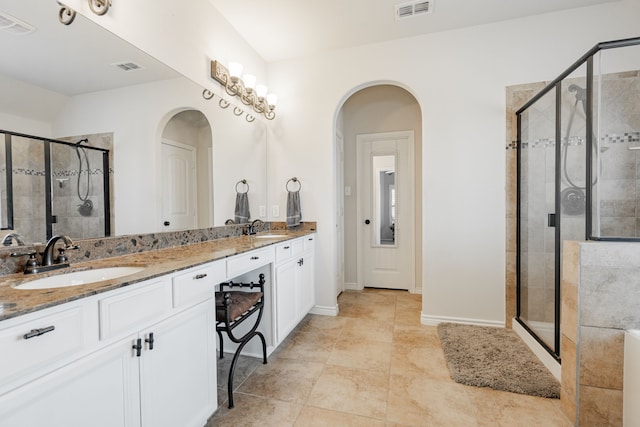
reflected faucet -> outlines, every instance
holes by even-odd
[[[24,246],[25,244],[23,236],[16,232],[5,235],[1,242],[2,246],[11,246],[14,240],[17,244],[19,246]]]
[[[262,220],[258,219],[256,219],[248,225],[247,230],[247,234],[249,235],[253,235],[257,233],[256,228],[255,230],[256,225],[260,225],[264,224]]]

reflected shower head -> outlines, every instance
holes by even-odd
[[[83,138],[85,139],[82,139],[76,142],[75,145],[78,146],[83,143],[88,143],[88,139],[87,138]]]

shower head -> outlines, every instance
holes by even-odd
[[[83,143],[88,143],[88,139],[87,138],[83,138],[85,139],[82,139],[76,142],[75,145],[78,146],[82,144]]]
[[[579,86],[575,84],[571,84],[568,88],[568,92],[575,93],[575,96],[576,102],[580,101],[582,102],[583,110],[586,114],[586,89]]]

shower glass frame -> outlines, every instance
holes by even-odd
[[[4,180],[6,188],[7,200],[5,205],[7,220],[6,226],[0,226],[2,230],[14,228],[14,200],[12,164],[12,153],[13,137],[23,138],[42,143],[44,176],[46,190],[44,194],[45,199],[44,210],[45,231],[47,240],[53,237],[55,224],[58,216],[53,214],[53,189],[52,158],[51,153],[52,145],[63,145],[72,148],[76,148],[78,144],[65,141],[47,138],[0,129],[0,135],[4,135],[5,151],[5,173]],[[101,160],[100,164],[103,172],[102,187],[103,197],[104,233],[105,237],[111,236],[111,222],[110,183],[109,174],[110,170],[109,161],[110,150],[93,146],[83,145],[82,149],[99,153]]]
[[[594,162],[598,162],[598,154],[593,155],[593,147],[600,149],[599,140],[594,141],[594,126],[596,122],[594,115],[594,57],[601,51],[640,45],[640,37],[599,43],[598,43],[533,97],[516,112],[517,124],[517,143],[516,248],[516,321],[534,337],[556,360],[560,361],[560,323],[561,319],[560,302],[562,225],[562,209],[560,192],[562,176],[562,107],[563,85],[572,74],[582,66],[586,66],[585,113],[585,132],[584,157],[586,161],[584,179],[585,201],[584,240],[639,242],[639,237],[622,237],[603,235],[598,217],[594,222],[594,213],[598,212],[599,197],[594,197],[593,187],[597,181],[599,172]],[[523,172],[523,114],[551,91],[555,91],[555,187],[554,195],[555,211],[550,213],[550,225],[553,218],[555,230],[554,255],[555,259],[554,284],[555,297],[554,304],[554,334],[553,345],[550,345],[528,326],[526,320],[522,318],[523,282],[523,238],[522,204],[523,190],[522,186]],[[598,75],[599,83],[602,75]]]

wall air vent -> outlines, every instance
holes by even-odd
[[[131,71],[143,69],[144,67],[134,62],[130,61],[129,61],[117,63],[110,64],[124,71]]]
[[[434,0],[430,0],[426,1],[414,1],[395,5],[395,16],[396,20],[404,19],[410,17],[424,14],[428,14],[432,13],[434,4]]]
[[[31,25],[12,16],[8,14],[0,12],[0,30],[16,35],[23,35],[28,34],[33,32],[37,29]]]

